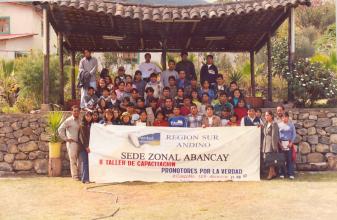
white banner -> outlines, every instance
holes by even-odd
[[[133,181],[159,182],[168,181],[254,181],[260,180],[260,129],[256,127],[239,127],[195,128],[148,127],[128,126],[121,126],[93,124],[91,128],[90,144],[89,165],[90,182],[103,183]]]

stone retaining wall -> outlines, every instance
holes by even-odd
[[[48,136],[46,132],[46,124],[44,116],[41,114],[2,114],[0,117],[0,176],[18,174],[48,174],[48,153],[49,149],[48,144]],[[61,157],[62,155],[62,175],[69,175],[69,158],[66,151],[65,145],[63,143]]]
[[[46,132],[46,123],[43,114],[10,114],[6,115],[2,114],[0,117],[0,176],[4,175],[19,174],[47,174],[48,170],[48,136]],[[297,134],[296,142],[299,150],[296,161],[298,170],[319,170],[336,169],[337,141],[337,108],[333,109],[291,109],[289,112],[297,129]],[[69,158],[67,154],[65,146],[63,144],[61,153],[62,159],[62,163],[63,175],[69,175]]]
[[[296,163],[297,167],[297,170],[337,170],[336,164],[337,160],[336,158],[337,150],[337,108],[332,109],[290,109],[289,112],[297,130],[297,135],[295,143],[298,145],[298,151]]]

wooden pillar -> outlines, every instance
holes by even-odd
[[[43,105],[42,104],[41,109],[46,110],[48,109],[49,99],[49,69],[50,49],[50,44],[49,46],[50,40],[49,20],[48,17],[48,10],[47,6],[43,6],[43,32],[44,30],[43,49],[44,65],[43,72],[43,94],[42,92],[43,97],[42,101]]]
[[[271,36],[269,33],[267,41],[267,50],[268,66],[268,101],[272,102],[272,62],[271,58],[272,54],[271,41]]]
[[[76,98],[76,94],[75,79],[75,52],[73,51],[71,51],[71,61],[70,59],[71,63],[71,89],[72,99],[75,100]]]
[[[250,51],[250,61],[251,77],[251,92],[253,97],[257,96],[256,95],[256,91],[255,76],[255,67],[254,63],[255,65],[254,56],[254,51]]]
[[[165,47],[162,51],[161,58],[161,64],[164,72],[165,69],[166,71],[166,53],[167,55]]]
[[[294,57],[295,53],[295,22],[294,17],[295,19],[294,12],[294,8],[292,8],[289,10],[288,23],[288,66],[289,72],[292,76],[293,74]],[[292,101],[294,100],[294,96],[292,92],[291,83],[291,81],[288,81],[288,101]]]
[[[59,58],[60,76],[60,82],[59,101],[60,105],[64,106],[64,70],[63,53],[63,35],[60,31],[58,34],[58,52]]]

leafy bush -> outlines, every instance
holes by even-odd
[[[35,97],[39,105],[42,101],[43,77],[43,56],[41,52],[35,52],[30,53],[27,57],[18,58],[15,62],[15,74],[18,80],[24,96],[27,95]],[[50,102],[53,103],[57,103],[59,100],[59,92],[60,88],[59,75],[59,64],[57,56],[50,56],[49,86],[50,90],[49,92]],[[65,74],[65,85],[68,80],[67,74]]]
[[[58,132],[58,130],[63,121],[64,117],[64,114],[61,112],[56,111],[52,112],[49,112],[47,116],[47,130],[50,136],[50,142],[54,143],[59,142],[60,142],[60,138]]]
[[[300,59],[295,62],[294,74],[287,73],[285,77],[287,80],[292,82],[291,87],[295,96],[298,100],[301,103],[305,106],[307,104],[313,105],[317,99],[333,98],[336,97],[337,91],[337,80],[332,71],[325,68],[321,63],[313,62],[313,63],[308,59]]]
[[[14,61],[9,61],[1,60],[0,71],[0,102],[4,102],[3,105],[7,105],[11,108],[15,102],[16,94],[17,83],[14,76]]]

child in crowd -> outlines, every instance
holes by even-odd
[[[97,89],[95,93],[97,97],[101,97],[103,92],[103,89],[107,88],[106,87],[106,82],[104,78],[100,78],[99,80],[99,84]]]
[[[139,115],[139,121],[138,119],[135,123],[136,126],[149,126],[149,122],[147,120],[147,115],[146,111],[141,111]]]
[[[185,96],[183,100],[183,106],[180,107],[181,115],[186,116],[190,114],[191,100],[189,96]]]
[[[146,107],[146,111],[149,123],[151,126],[153,123],[155,118],[155,114],[158,108],[158,99],[157,99],[153,97],[149,100],[149,104],[147,108]]]
[[[129,97],[125,97],[122,101],[119,107],[123,113],[124,112],[127,111],[127,107],[128,107],[130,102],[130,98]]]
[[[243,98],[243,96],[240,90],[239,89],[235,89],[233,92],[233,95],[231,99],[231,104],[235,107],[233,108],[237,107],[237,106],[239,102],[239,100],[243,100],[242,96]]]
[[[165,103],[165,99],[168,98],[170,98],[170,88],[168,87],[164,87],[162,93],[161,97],[158,101],[158,106],[162,108],[163,107]]]
[[[178,88],[177,92],[177,96],[175,98],[175,105],[179,106],[180,107],[184,106],[183,105],[184,99],[184,89],[182,88]]]
[[[169,79],[169,86],[168,86],[170,89],[170,97],[176,97],[177,92],[176,79],[174,76],[170,76]]]
[[[177,87],[178,89],[181,88],[187,88],[185,87],[189,86],[189,82],[186,78],[186,72],[184,70],[180,70],[178,74],[178,78],[176,82]]]
[[[103,116],[103,120],[100,121],[100,124],[108,125],[112,125],[115,124],[114,121],[114,117],[113,113],[111,109],[106,109],[104,112]]]
[[[114,84],[111,77],[110,76],[106,76],[105,78],[106,84],[106,88],[110,91],[115,90],[114,85]]]
[[[117,98],[116,92],[112,90],[111,92],[110,90],[110,98],[111,108],[118,107],[119,107],[120,103],[120,102]]]
[[[207,93],[209,98],[209,101],[212,102],[212,101],[215,97],[215,95],[214,90],[210,88],[210,85],[208,81],[207,80],[203,81],[202,86],[202,87],[199,91],[199,96],[203,96],[201,95]]]
[[[87,111],[91,111],[91,112],[96,109],[97,104],[98,100],[97,96],[95,94],[95,89],[93,87],[89,87],[87,93],[87,94],[84,98],[84,110]]]
[[[169,125],[167,121],[166,122],[165,117],[162,111],[157,111],[156,116],[156,118],[153,124],[153,126],[168,127]]]
[[[120,118],[121,119],[120,121],[120,125],[126,125],[128,126],[132,125],[131,122],[131,116],[128,112],[124,112],[124,114],[123,112]]]
[[[221,111],[221,126],[229,126],[228,123],[230,122],[231,114],[231,109],[226,107]]]
[[[124,97],[125,93],[125,83],[126,82],[123,81],[119,82],[118,87],[118,89],[114,92],[116,92],[117,98],[119,101],[122,101]]]
[[[94,110],[92,113],[92,123],[99,123],[101,119],[100,120],[99,113],[97,110]]]
[[[149,100],[153,98],[155,98],[154,95],[154,89],[151,87],[147,87],[145,90],[145,105],[148,106],[149,104]]]
[[[150,81],[147,84],[145,88],[145,89],[150,87],[153,88],[153,97],[158,98],[160,98],[160,95],[162,90],[162,86],[160,82],[160,81],[157,80],[157,74],[155,73],[151,73],[150,77]],[[146,95],[147,97],[147,94]]]
[[[234,108],[234,111],[237,116],[238,123],[239,122],[240,122],[243,117],[247,116],[248,108],[247,110],[246,104],[244,100],[245,99],[239,99],[237,107]]]
[[[201,104],[200,109],[200,113],[204,115],[205,113],[206,115],[206,106],[210,104],[209,96],[208,93],[203,93],[202,96]]]
[[[144,98],[140,97],[137,99],[136,107],[136,111],[139,113],[141,112],[139,111],[145,110],[145,102]]]
[[[192,91],[194,90],[199,91],[200,89],[198,85],[197,80],[196,78],[192,78],[190,82],[190,85],[186,86],[184,89],[185,93],[183,94],[186,96],[191,96]]]
[[[226,124],[229,126],[238,126],[238,122],[237,118],[238,118],[236,114],[234,114],[230,117],[230,121]]]
[[[180,107],[178,106],[174,106],[173,111],[173,116],[169,118],[168,123],[169,123],[169,127],[188,127],[188,122],[186,118],[180,114]]]
[[[130,101],[131,102],[135,105],[136,105],[137,101],[137,100],[139,96],[138,90],[136,88],[132,88],[131,92]]]
[[[137,70],[135,73],[134,77],[134,81],[133,82],[135,86],[135,87],[138,91],[139,92],[139,96],[144,97],[144,95],[146,83],[142,78],[142,74],[141,71]]]

